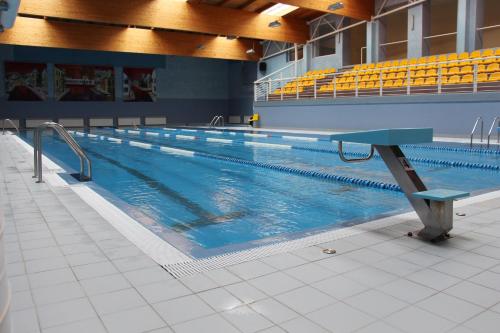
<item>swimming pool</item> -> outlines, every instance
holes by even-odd
[[[259,133],[196,129],[174,129],[143,128],[139,130],[92,129],[90,133],[71,132],[92,160],[94,169],[92,186],[99,190],[151,230],[184,252],[197,257],[202,257],[304,236],[326,230],[357,224],[380,217],[408,211],[410,207],[404,195],[400,192],[388,170],[379,158],[360,164],[344,164],[338,157],[335,143],[330,142],[327,136],[299,136],[295,134]],[[434,143],[430,145],[402,147],[406,154],[429,188],[441,187],[478,193],[500,188],[500,151],[471,149],[464,145]],[[55,135],[46,134],[44,138],[44,153],[69,171],[79,169],[78,161],[69,148]],[[354,156],[368,153],[367,145],[347,144],[347,153]],[[31,143],[32,133],[27,131],[23,137]]]

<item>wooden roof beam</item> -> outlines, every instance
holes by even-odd
[[[374,13],[374,0],[279,0],[280,3],[291,5],[295,6],[338,15],[345,16],[361,20],[370,20]],[[329,6],[338,2],[343,4],[343,8],[334,11],[328,10]]]
[[[222,37],[189,33],[99,25],[97,24],[72,23],[24,17],[18,17],[13,28],[5,30],[0,36],[0,43],[4,44],[43,47],[120,52],[187,56],[236,60],[257,61],[261,56],[262,51],[260,43],[250,40],[241,38],[232,40]],[[252,48],[256,50],[255,54],[247,54],[247,50]]]
[[[222,35],[233,35],[247,38],[298,43],[304,43],[308,38],[309,31],[305,21],[292,18],[282,18],[241,10],[187,2],[178,0],[115,0],[111,1],[95,0],[22,0],[19,10],[19,14],[53,17],[74,20],[148,27]],[[269,27],[269,23],[279,19],[281,27],[273,28]]]

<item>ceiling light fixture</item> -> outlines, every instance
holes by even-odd
[[[226,36],[227,40],[234,40],[238,38],[237,36],[233,35],[228,35]]]
[[[197,50],[201,50],[205,48],[206,47],[202,44],[198,44],[196,47]]]
[[[261,12],[261,14],[263,14],[275,16],[283,16],[292,12],[299,8],[300,7],[284,4],[279,3],[272,6]]]
[[[271,28],[276,28],[281,26],[282,25],[280,21],[276,20],[271,22],[270,22],[268,26]]]
[[[328,10],[333,11],[334,11],[344,8],[344,4],[341,2],[337,2],[335,3],[334,3],[328,6]]]
[[[252,48],[248,49],[246,52],[246,54],[251,55],[256,54],[256,52],[254,48],[255,46],[253,41],[252,44]]]

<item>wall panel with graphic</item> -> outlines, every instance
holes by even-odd
[[[54,89],[55,99],[59,101],[115,101],[114,80],[114,67],[102,66],[63,65],[57,63],[54,67]]]
[[[5,83],[7,98],[10,101],[43,101],[47,99],[48,91],[47,65],[38,63],[10,62],[5,62]]]

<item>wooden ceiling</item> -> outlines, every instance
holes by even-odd
[[[283,3],[301,7],[283,17],[271,16],[261,12],[274,5],[275,1],[265,0],[109,0],[22,0],[19,10],[19,16],[14,27],[0,34],[0,43],[8,44],[128,52],[181,55],[253,61],[258,60],[261,55],[260,40],[268,40],[304,44],[309,36],[309,27],[307,22],[329,12],[327,7],[337,0],[279,0]],[[373,0],[343,0],[343,8],[334,13],[361,19],[369,18],[373,13]],[[282,25],[276,28],[270,28],[269,23],[277,19]],[[226,36],[237,36],[236,40],[226,38]],[[256,52],[246,52],[251,48]]]

